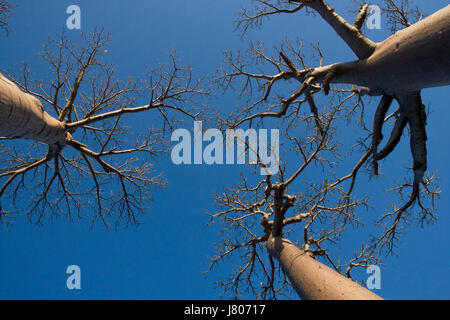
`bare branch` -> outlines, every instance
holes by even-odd
[[[8,36],[10,27],[8,23],[6,21],[9,15],[11,14],[12,10],[15,6],[9,3],[8,1],[4,0],[0,0],[0,28],[6,31],[6,32]]]
[[[19,205],[30,219],[40,224],[46,216],[53,217],[63,213],[70,219],[80,217],[80,208],[91,206],[94,212],[92,223],[100,221],[107,229],[114,225],[139,223],[137,215],[145,212],[155,189],[165,185],[165,180],[153,167],[153,160],[168,149],[166,134],[185,118],[195,118],[199,116],[194,107],[200,104],[196,101],[210,92],[203,88],[202,80],[194,78],[191,68],[180,64],[174,53],[168,56],[168,63],[162,64],[145,74],[149,81],[128,79],[125,83],[116,78],[114,67],[103,60],[110,36],[102,30],[95,30],[91,33],[83,35],[84,45],[74,46],[64,36],[45,45],[41,56],[49,65],[54,77],[47,80],[33,80],[29,68],[25,66],[22,73],[22,79],[8,75],[20,90],[37,98],[53,109],[53,115],[47,115],[64,129],[65,139],[62,144],[50,145],[46,156],[42,157],[38,148],[23,154],[14,148],[14,140],[2,140],[5,144],[1,154],[4,165],[0,169],[2,216],[19,207],[12,200],[26,190],[31,190],[31,198]],[[140,135],[128,127],[130,118],[137,113],[148,114],[152,126]],[[150,102],[144,105],[142,99]]]

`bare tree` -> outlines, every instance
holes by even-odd
[[[57,40],[52,40],[44,46],[41,56],[48,65],[52,73],[49,79],[34,79],[30,69],[25,65],[19,77],[11,74],[0,75],[0,134],[1,138],[0,197],[0,216],[2,222],[7,222],[20,212],[36,222],[40,222],[45,216],[65,215],[71,219],[82,216],[82,211],[93,212],[92,222],[100,221],[107,227],[114,223],[137,223],[137,213],[142,213],[146,208],[152,195],[152,188],[165,185],[165,180],[153,167],[154,159],[168,147],[164,141],[165,134],[186,117],[195,119],[198,115],[192,106],[197,106],[202,102],[195,100],[207,93],[201,86],[201,80],[194,80],[191,69],[181,65],[174,54],[169,56],[169,62],[149,71],[143,80],[120,81],[117,77],[115,67],[104,60],[110,36],[103,31],[96,31],[83,36],[84,43],[78,46],[69,42],[65,36]],[[144,114],[149,127],[143,131],[129,126],[135,113]]]
[[[217,244],[217,255],[212,258],[211,268],[226,258],[238,256],[237,267],[230,276],[219,284],[234,296],[250,291],[258,298],[275,298],[293,293],[285,271],[294,260],[282,260],[276,263],[282,253],[292,247],[290,241],[280,238],[289,236],[308,255],[320,259],[337,271],[351,278],[353,268],[380,263],[384,254],[392,252],[404,227],[413,220],[423,223],[435,220],[432,209],[440,190],[433,184],[434,176],[425,174],[427,169],[426,134],[426,114],[420,91],[425,88],[450,84],[450,5],[424,19],[408,1],[384,1],[393,32],[405,26],[381,43],[376,43],[364,36],[361,30],[368,13],[368,4],[361,7],[353,24],[349,23],[323,0],[256,0],[254,9],[241,11],[238,25],[244,33],[260,24],[268,17],[281,14],[298,14],[302,11],[318,13],[337,33],[358,58],[353,61],[323,65],[324,55],[318,44],[312,44],[309,56],[304,53],[305,44],[300,41],[284,41],[274,55],[267,54],[262,43],[252,44],[246,53],[230,52],[225,55],[227,67],[219,71],[217,83],[226,90],[237,90],[240,101],[235,112],[217,120],[222,127],[229,128],[245,125],[255,127],[280,126],[285,154],[279,158],[279,174],[263,177],[243,175],[241,184],[214,195],[220,212],[211,214],[212,220],[223,224],[223,240]],[[407,126],[409,130],[414,177],[412,181],[398,185],[391,190],[399,193],[401,203],[372,221],[360,212],[370,204],[368,195],[358,193],[360,171],[366,170],[375,176],[379,174],[378,162],[386,157],[396,148]],[[336,248],[351,228],[369,223],[383,229],[370,228],[370,237],[362,235],[362,243],[354,255],[336,252]],[[350,144],[345,142],[343,125],[357,130],[359,138]],[[379,150],[382,139],[382,127],[393,122],[392,132],[385,146]],[[374,116],[364,106],[376,96],[380,97]],[[367,124],[368,114],[372,119],[372,129]],[[390,105],[399,105],[389,114]],[[423,20],[410,21],[411,17]]]

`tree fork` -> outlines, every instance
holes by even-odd
[[[372,54],[376,47],[376,43],[367,38],[362,34],[358,25],[365,17],[366,14],[358,15],[356,23],[356,26],[350,24],[342,17],[336,13],[334,9],[322,0],[289,0],[292,2],[302,3],[307,6],[315,10],[335,31],[347,44],[356,55],[358,58],[362,59],[366,58]]]
[[[392,96],[410,94],[420,91],[420,89],[450,85],[450,75],[448,71],[450,67],[450,5],[447,6],[424,19],[404,29],[397,32],[377,45],[372,54],[368,58],[316,68],[313,73],[317,79],[326,79],[326,86],[329,82],[356,85],[369,88],[372,95],[388,95]]]

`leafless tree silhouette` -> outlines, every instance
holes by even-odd
[[[4,113],[0,127],[1,143],[0,193],[1,207],[1,221],[6,223],[20,213],[39,223],[46,216],[64,215],[72,219],[82,216],[83,212],[94,212],[92,223],[100,221],[107,227],[120,224],[138,223],[137,214],[146,211],[154,188],[165,185],[164,177],[153,167],[155,157],[169,149],[165,139],[166,133],[178,125],[183,118],[195,118],[200,114],[194,110],[203,102],[197,100],[207,93],[200,80],[194,80],[190,67],[181,65],[174,53],[168,56],[168,61],[149,71],[143,80],[129,79],[123,82],[117,78],[115,67],[105,61],[110,35],[101,30],[83,35],[84,42],[80,45],[70,43],[64,35],[56,40],[52,40],[44,46],[41,56],[52,72],[51,79],[34,79],[31,71],[25,64],[18,76],[4,71],[6,77],[2,77],[2,97],[5,109],[11,105],[11,112]],[[137,121],[136,113],[143,114],[148,121],[148,129],[137,128],[132,121]],[[40,115],[35,118],[27,110],[32,110]],[[20,108],[27,104],[23,101],[29,101],[29,108]],[[147,102],[142,105],[138,104],[139,100]]]

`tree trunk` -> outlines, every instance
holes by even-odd
[[[391,95],[393,96],[415,92],[425,88],[450,85],[450,5],[444,8],[411,26],[397,32],[382,42],[377,44],[373,53],[367,58],[320,68],[317,70],[326,73],[328,69],[335,69],[335,75],[331,82],[336,83],[352,84],[367,87],[374,93]]]
[[[45,112],[39,100],[35,97],[29,94],[23,92],[13,83],[0,73],[0,136],[14,138],[24,138],[31,139],[42,142],[51,146],[55,146],[64,147],[66,136],[66,130],[63,123],[59,121]]]
[[[288,240],[281,237],[270,237],[267,242],[267,248],[270,255],[277,259],[292,283],[293,287],[301,298],[307,300],[381,300],[382,298],[348,278],[345,277],[323,264],[310,257]]]

